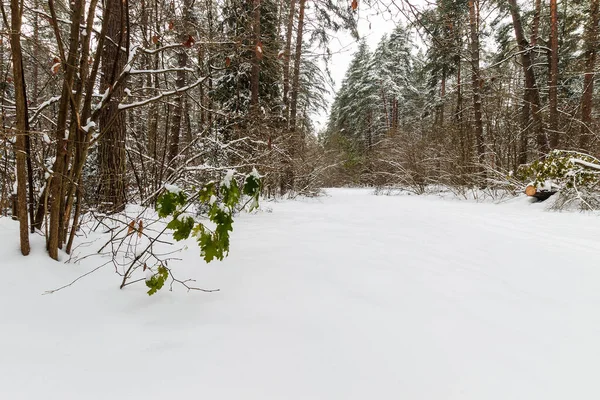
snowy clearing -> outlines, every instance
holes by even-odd
[[[32,255],[26,258],[19,256],[17,223],[5,218],[0,220],[2,290],[0,294],[0,397],[4,399],[148,399],[173,398],[248,399],[600,399],[600,218],[591,215],[546,212],[542,204],[530,204],[523,197],[498,205],[409,196],[375,196],[366,190],[329,190],[329,198],[261,204],[272,211],[240,216],[235,221],[230,257],[206,266],[193,242],[176,268],[180,276],[196,278],[200,287],[222,289],[216,293],[187,293],[180,287],[148,297],[144,285],[118,290],[119,278],[109,266],[55,294],[41,295],[44,291],[59,287],[92,268],[95,261],[78,265],[51,262],[44,253],[42,237],[34,237]]]

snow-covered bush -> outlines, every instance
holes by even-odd
[[[592,187],[598,184],[600,177],[600,161],[594,157],[586,154],[572,151],[554,150],[544,159],[535,161],[530,164],[522,166],[517,172],[518,176],[524,180],[531,180],[535,186],[540,188],[551,184],[561,188],[577,188]]]
[[[515,176],[523,181],[531,184],[542,190],[556,190],[560,193],[555,203],[555,208],[563,208],[570,204],[576,203],[581,209],[600,209],[600,160],[590,155],[574,151],[554,150],[545,158],[520,167]]]

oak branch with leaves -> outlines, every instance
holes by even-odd
[[[179,241],[194,237],[199,245],[201,255],[207,263],[216,259],[221,261],[228,255],[230,247],[230,234],[233,229],[233,214],[240,208],[250,211],[258,208],[261,185],[261,177],[254,168],[251,173],[245,176],[241,187],[234,177],[235,171],[229,170],[220,183],[213,181],[207,183],[192,196],[187,195],[185,191],[174,185],[165,185],[165,191],[157,200],[156,209],[160,218],[172,217],[165,229],[172,230],[174,240]],[[149,272],[145,280],[149,295],[153,295],[163,287],[169,276],[176,281],[171,271],[166,265],[160,264],[155,270],[144,265],[144,269],[148,268]],[[212,229],[186,212],[194,204],[199,204],[208,208],[208,218],[215,225]],[[125,274],[121,287],[125,286],[136,267],[136,259]]]

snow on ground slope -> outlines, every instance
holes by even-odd
[[[91,264],[71,265],[47,261],[40,238],[34,241],[35,252],[28,258],[18,256],[16,223],[0,219],[0,399],[153,399],[176,398],[256,399],[600,399],[600,220],[592,215],[550,213],[521,199],[500,205],[471,203],[410,196],[374,196],[363,190],[332,190],[327,198],[262,204],[274,211],[240,216],[236,221],[230,257],[224,262],[205,265],[191,244],[177,268],[181,276],[195,277],[202,287],[222,289],[212,294],[162,291],[149,298],[141,285],[118,290],[118,277],[108,267],[53,295],[41,295],[90,269]]]

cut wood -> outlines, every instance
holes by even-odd
[[[531,185],[530,185],[526,187],[525,192],[526,196],[534,197],[540,201],[543,201],[547,199],[551,196],[557,192],[554,190],[538,190],[535,186]]]
[[[530,185],[526,187],[525,192],[527,196],[535,196],[535,195],[537,191],[536,187],[532,185]]]

